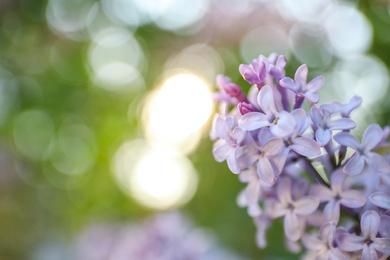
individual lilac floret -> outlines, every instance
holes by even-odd
[[[347,175],[339,171],[335,171],[331,176],[330,188],[319,184],[315,184],[311,187],[310,194],[318,198],[319,198],[320,202],[327,202],[323,212],[325,221],[329,221],[338,224],[340,216],[340,204],[348,208],[359,208],[365,205],[366,199],[364,195],[360,191],[354,190],[343,190],[343,186],[346,176]]]
[[[390,210],[390,195],[387,194],[379,191],[380,192],[376,192],[370,195],[369,198],[372,203],[378,207],[388,210]]]
[[[303,226],[304,222],[302,222],[300,218],[303,216],[306,216],[313,213],[317,209],[319,205],[319,199],[313,196],[305,196],[295,201],[293,200],[292,187],[292,182],[290,178],[283,178],[278,182],[277,193],[279,203],[276,204],[273,210],[273,218],[284,216],[284,231],[287,238],[293,241],[297,241],[301,236]]]
[[[254,59],[251,65],[248,65],[242,64],[239,66],[239,70],[241,74],[246,81],[251,84],[256,84],[259,88],[263,86],[264,86],[264,80],[266,76],[266,67],[264,62],[257,60],[259,59]]]
[[[231,97],[234,98],[239,102],[249,102],[245,94],[241,91],[241,87],[236,84],[231,82],[229,78],[223,75],[217,75],[217,77],[216,79],[218,87],[226,93]]]
[[[377,212],[372,210],[368,210],[362,215],[360,224],[361,230],[361,236],[359,236],[347,233],[337,234],[336,239],[337,243],[342,250],[349,252],[357,251],[362,249],[362,260],[373,260],[378,259],[377,251],[386,254],[390,254],[390,238],[381,238],[377,236],[379,229],[380,222],[380,218]]]
[[[273,134],[279,137],[285,137],[289,135],[293,132],[295,125],[294,119],[288,112],[284,111],[278,112],[273,92],[272,87],[265,85],[261,90],[258,95],[257,100],[260,106],[264,113],[258,112],[250,112],[241,117],[238,123],[240,127],[248,131],[252,131],[258,129],[269,126]]]
[[[318,260],[325,260],[334,259],[336,260],[347,259],[340,251],[336,246],[335,248],[334,240],[336,233],[336,225],[332,222],[328,222],[323,224],[319,232],[319,239],[304,233],[302,237],[302,241],[306,248],[315,252],[314,258]]]
[[[242,116],[243,115],[244,115],[251,112],[259,112],[259,111],[253,104],[245,102],[240,102],[237,107],[239,110]]]
[[[320,110],[317,106],[313,106],[310,111],[310,115],[315,127],[315,135],[317,142],[319,142],[322,147],[328,144],[332,137],[332,130],[348,130],[352,129],[356,127],[356,123],[352,120],[348,118],[342,118],[334,120],[331,120],[331,114],[327,109]]]
[[[362,98],[358,96],[353,96],[349,101],[347,104],[341,104],[340,102],[336,101],[330,104],[325,104],[321,105],[320,109],[324,109],[328,110],[331,114],[340,113],[342,117],[346,118],[349,117],[352,111],[359,107],[362,102]]]
[[[288,77],[283,78],[279,82],[280,86],[281,86],[292,91],[296,94],[297,98],[295,108],[299,108],[302,104],[304,97],[310,102],[314,104],[318,103],[319,99],[318,94],[314,93],[321,88],[324,82],[324,76],[318,76],[308,83],[307,82],[308,69],[305,63],[299,67],[295,74],[294,80]]]
[[[343,169],[346,174],[353,175],[360,173],[364,169],[365,162],[372,167],[380,172],[385,173],[390,171],[390,166],[388,162],[380,155],[371,151],[378,145],[381,140],[382,136],[382,130],[379,125],[373,124],[368,127],[364,133],[361,145],[356,137],[348,133],[344,132],[339,133],[334,136],[334,140],[340,144],[346,146],[351,147],[355,152],[353,156],[348,160]]]
[[[215,120],[214,126],[215,132],[220,139],[215,142],[213,148],[213,154],[217,162],[222,162],[227,160],[228,166],[230,170],[234,173],[238,174],[241,170],[239,166],[237,161],[236,156],[237,151],[241,143],[245,138],[247,132],[239,127],[235,127],[232,131],[232,126],[231,121],[235,121],[230,116],[225,119],[219,116]]]

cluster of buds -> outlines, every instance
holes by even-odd
[[[356,95],[346,104],[335,102],[318,106],[319,96],[315,92],[321,88],[324,82],[324,76],[319,76],[307,83],[308,68],[305,64],[298,68],[293,79],[285,76],[286,57],[273,54],[268,58],[261,56],[249,65],[240,65],[239,70],[244,79],[252,86],[246,96],[239,86],[231,82],[229,78],[222,75],[217,75],[217,84],[220,91],[214,94],[215,101],[221,103],[219,115],[216,115],[210,135],[214,141],[213,154],[218,163],[226,160],[230,171],[239,175],[239,180],[248,184],[238,197],[239,206],[246,207],[249,215],[253,217],[257,230],[256,240],[258,247],[263,248],[267,245],[266,232],[274,220],[283,217],[284,233],[287,248],[293,252],[300,252],[303,245],[307,250],[304,256],[308,259],[386,259],[390,253],[390,154],[384,155],[377,153],[379,149],[390,146],[386,140],[390,133],[390,127],[382,128],[376,124],[368,126],[360,142],[349,130],[356,128],[356,124],[350,117],[351,113],[360,106],[362,99]]]

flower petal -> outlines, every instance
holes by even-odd
[[[381,208],[388,209],[389,211],[390,207],[390,195],[387,194],[383,192],[375,192],[369,196],[370,201],[375,205]]]
[[[378,256],[373,246],[369,246],[365,248],[364,248],[362,252],[362,260],[378,260]]]
[[[310,110],[310,116],[313,122],[317,127],[321,127],[323,123],[323,116],[322,116],[320,111],[317,106],[313,106]]]
[[[320,239],[321,237],[322,241],[326,241],[328,245],[331,245],[333,243],[335,234],[336,234],[336,226],[335,224],[331,222],[328,222],[322,225],[319,234],[320,232]]]
[[[372,247],[373,247],[378,251],[385,254],[390,254],[390,238],[375,238],[373,245],[372,243]]]
[[[353,175],[359,174],[363,169],[364,167],[364,156],[361,156],[356,152],[348,161],[345,165],[343,169],[343,170],[346,174]]]
[[[309,138],[305,137],[298,137],[293,139],[293,144],[290,146],[292,150],[304,156],[311,157],[317,156],[321,154],[321,149],[319,144],[315,141]]]
[[[320,184],[314,184],[310,189],[310,195],[317,197],[320,201],[321,202],[323,202],[333,200],[336,195],[336,193],[332,190],[325,186]]]
[[[317,77],[310,81],[307,85],[307,91],[312,93],[315,92],[321,88],[324,83],[324,77],[322,76],[317,76]]]
[[[235,174],[239,174],[241,171],[241,169],[237,160],[236,155],[237,149],[234,149],[232,153],[227,157],[227,163],[230,170]]]
[[[365,242],[365,238],[347,233],[343,233],[336,235],[336,241],[340,248],[345,251],[349,252],[356,251],[363,249],[366,244]]]
[[[270,124],[265,114],[258,112],[249,112],[241,117],[238,122],[238,125],[243,129],[249,131],[255,130],[266,126],[271,125]]]
[[[294,80],[301,88],[305,86],[306,86],[307,81],[308,69],[306,64],[302,64],[297,70],[295,74]],[[303,90],[302,88],[301,90]]]
[[[339,118],[341,119],[334,120],[330,122],[329,127],[330,130],[348,130],[352,129],[356,127],[356,122],[348,118]]]
[[[380,141],[382,137],[382,130],[380,126],[376,124],[371,124],[365,131],[362,140],[362,146],[366,151],[370,151],[376,146],[377,146]]]
[[[360,148],[360,144],[356,137],[348,133],[342,132],[337,134],[333,137],[336,142],[342,145],[351,147],[352,148],[355,150],[357,150]]]
[[[214,144],[213,154],[215,159],[217,162],[221,162],[225,161],[230,154],[234,151],[234,148],[229,145],[225,140],[219,139]]]
[[[390,171],[390,166],[389,164],[384,157],[376,153],[372,152],[369,152],[365,157],[366,162],[372,167],[378,171],[382,173],[389,173]]]
[[[311,103],[313,104],[317,104],[319,100],[319,95],[315,93],[305,92],[307,93],[304,93],[305,98]]]
[[[300,237],[301,233],[301,230],[299,221],[298,217],[292,212],[290,211],[285,215],[284,220],[284,231],[287,238],[293,241],[297,241]]]
[[[376,237],[377,234],[379,229],[380,219],[380,218],[377,212],[373,210],[368,210],[362,215],[361,220],[360,227],[361,225],[362,236],[366,238],[369,237]]]
[[[266,114],[270,112],[274,113],[275,112],[277,111],[275,103],[275,100],[272,88],[270,86],[266,85],[260,90],[260,91],[258,95],[258,102],[261,108]]]
[[[271,139],[265,143],[261,149],[265,154],[268,157],[272,157],[278,154],[281,150],[284,145],[282,139],[278,138],[273,138]]]
[[[324,216],[324,221],[331,222],[335,223],[333,224],[338,224],[340,216],[340,205],[338,201],[332,200],[333,201],[329,201],[326,205],[323,212]]]
[[[280,202],[284,204],[284,203],[286,204],[291,203],[292,199],[291,198],[291,179],[289,178],[283,178],[279,180],[277,188],[277,195]]]
[[[382,237],[386,238],[390,238],[390,216],[386,215],[381,215],[380,218],[380,225],[379,232]]]
[[[302,237],[302,241],[304,245],[307,249],[317,251],[324,250],[326,249],[326,245],[321,241],[305,233]]]
[[[356,190],[349,190],[342,192],[340,196],[341,198],[339,203],[349,208],[359,208],[365,205],[366,201],[366,198],[360,191]]]
[[[324,145],[328,144],[331,139],[332,135],[332,133],[329,129],[325,129],[319,128],[316,130],[315,137],[316,135],[316,141],[322,146],[326,146]]]
[[[319,204],[319,199],[313,196],[306,196],[293,203],[294,209],[294,213],[298,214],[299,215],[308,215],[312,213],[318,208]]]
[[[294,92],[294,93],[298,93],[299,91],[299,89],[293,80],[294,79],[292,79],[288,77],[285,77],[279,81],[280,86],[282,86],[282,87],[290,90]]]
[[[231,129],[226,121],[226,120],[219,116],[218,116],[215,121],[215,130],[218,137],[225,140],[230,140],[230,135]]]
[[[298,134],[303,131],[306,125],[306,119],[307,119],[305,110],[301,108],[300,108],[292,111],[291,114],[292,115],[294,119],[296,124],[295,133]]]
[[[272,125],[271,128],[271,132],[275,135],[279,137],[286,137],[293,133],[293,130],[294,132],[296,126],[294,118],[291,114],[285,111],[281,111],[280,113],[279,111],[279,117],[276,124]]]
[[[270,162],[268,158],[264,156],[260,156],[257,166],[258,174],[261,179],[268,184],[273,185],[276,181],[274,171]]]

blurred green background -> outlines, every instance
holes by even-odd
[[[197,225],[214,231],[221,245],[251,259],[297,259],[284,249],[281,221],[276,221],[268,233],[269,246],[263,251],[255,246],[255,226],[245,210],[236,206],[236,197],[244,186],[224,163],[220,164],[214,161],[208,133],[216,106],[211,107],[210,92],[216,91],[214,79],[217,74],[225,74],[241,85],[246,93],[250,86],[238,74],[239,63],[248,63],[260,54],[268,55],[274,51],[288,58],[287,76],[293,76],[295,69],[304,62],[308,65],[311,79],[320,74],[325,75],[325,84],[321,91],[321,103],[334,100],[346,101],[354,94],[362,95],[364,102],[358,113],[353,114],[362,132],[369,123],[379,122],[382,126],[389,123],[390,104],[388,100],[390,53],[390,5],[388,1],[270,0],[168,0],[0,0],[0,259],[39,259],[38,254],[51,251],[49,240],[55,245],[68,244],[83,227],[94,221],[136,221],[160,211],[179,209],[188,213]],[[178,74],[191,76],[175,78]]]

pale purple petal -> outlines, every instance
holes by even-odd
[[[278,182],[277,191],[278,198],[281,203],[291,203],[292,199],[291,198],[291,179],[289,178],[283,178]]]
[[[301,108],[300,109],[296,109],[291,112],[291,116],[292,115],[294,119],[296,124],[296,128],[295,133],[297,133],[301,132],[306,125],[306,119],[307,119],[305,110]]]
[[[308,69],[306,64],[302,64],[297,70],[295,74],[295,75],[294,79],[297,84],[301,87],[306,85],[307,81]]]
[[[257,138],[258,136],[258,139],[260,146],[263,146],[266,142],[272,138],[274,138],[274,135],[271,133],[269,128],[268,127],[264,127],[260,129]]]
[[[341,233],[336,236],[336,241],[340,248],[345,251],[349,252],[356,251],[363,249],[366,244],[365,242],[365,238],[347,233]]]
[[[268,158],[264,156],[260,156],[257,166],[258,174],[261,179],[268,184],[273,185],[276,181],[274,171],[270,162]]]
[[[324,78],[323,76],[319,76],[311,80],[307,85],[307,91],[312,93],[315,92],[321,88],[324,83]]]
[[[258,102],[262,110],[266,113],[272,112],[276,112],[277,111],[276,107],[275,102],[273,91],[271,87],[267,85],[265,85],[260,91],[258,95]]]
[[[336,231],[336,226],[335,224],[331,222],[328,222],[322,225],[319,234],[320,232],[320,238],[328,243],[328,245],[331,245],[333,242]]]
[[[361,225],[362,236],[366,238],[369,237],[375,237],[377,234],[379,229],[380,219],[380,218],[377,212],[373,210],[368,210],[370,211],[367,211],[362,215],[361,220],[360,227]]]
[[[313,237],[306,234],[303,234],[302,239],[302,241],[304,245],[307,249],[317,251],[324,250],[326,249],[326,245],[321,241]]]
[[[291,211],[287,213],[284,218],[284,228],[285,234],[289,240],[296,241],[300,238],[301,232],[301,230],[299,220],[297,216],[292,212]]]
[[[239,127],[235,127],[237,128],[234,128],[232,134],[231,134],[233,139],[236,140],[237,144],[239,144],[245,139],[246,135],[247,132],[243,129]]]
[[[364,167],[364,156],[361,156],[356,152],[348,161],[344,167],[343,170],[346,174],[353,175],[359,174],[363,169]]]
[[[249,112],[241,117],[238,122],[238,125],[243,129],[249,131],[255,130],[266,126],[271,125],[270,124],[265,114],[258,112]]]
[[[278,154],[281,150],[284,145],[282,139],[277,138],[273,138],[268,141],[263,145],[262,149],[267,157],[272,157]]]
[[[338,224],[338,223],[340,216],[340,206],[339,202],[333,200],[329,202],[328,202],[325,207],[323,212],[324,216],[324,220],[330,222],[334,222],[332,223]]]
[[[261,207],[257,203],[255,204],[250,204],[247,209],[248,215],[252,217],[256,217],[261,215],[262,213]]]
[[[342,145],[351,147],[352,148],[355,150],[357,150],[360,148],[360,144],[356,137],[348,133],[342,132],[337,134],[333,137],[336,142]]]
[[[362,252],[362,260],[378,260],[378,257],[376,252],[373,246],[367,246],[369,247],[365,247]]]
[[[317,104],[319,100],[319,95],[315,93],[305,92],[304,95],[307,100],[311,103],[313,104]]]
[[[348,103],[344,106],[343,111],[341,111],[342,115],[346,117],[348,117],[351,112],[358,107],[359,107],[362,101],[362,98],[358,96],[353,96]]]
[[[287,63],[287,62],[286,58],[282,55],[280,55],[277,60],[276,63],[276,68],[280,70],[283,70],[285,67]]]
[[[366,198],[360,191],[356,190],[348,190],[343,192],[342,192],[340,196],[341,197],[340,202],[343,205],[349,208],[358,208],[364,206],[366,202]]]
[[[314,184],[310,189],[310,195],[317,197],[320,201],[321,202],[323,202],[333,200],[336,195],[336,193],[332,190],[325,186],[320,184]]]
[[[242,63],[239,67],[240,74],[242,75],[242,76],[248,83],[253,84],[258,84],[259,82],[258,74],[257,76],[250,66],[243,64]]]
[[[270,159],[273,164],[277,169],[279,175],[283,170],[288,156],[289,150],[289,149],[285,147],[282,147],[282,149],[280,153],[276,156],[275,156]]]
[[[330,142],[332,136],[332,132],[328,129],[326,129],[318,128],[315,134],[317,142],[322,146],[324,146]]]
[[[322,125],[323,121],[323,117],[320,112],[320,111],[317,106],[313,106],[310,110],[310,116],[314,124],[318,127],[320,127]]]
[[[319,199],[313,196],[306,196],[293,203],[294,209],[294,213],[298,214],[299,215],[308,215],[312,213],[318,208],[319,204]]]
[[[338,248],[334,249],[336,248],[331,248],[330,251],[330,255],[329,259],[334,260],[348,260],[346,256],[338,250]],[[326,258],[324,259],[320,259],[323,260],[327,260]]]
[[[232,153],[227,157],[227,163],[230,170],[235,174],[239,174],[241,171],[241,167],[240,169],[239,164],[236,157],[236,153],[237,149],[234,149]]]
[[[373,247],[378,251],[385,254],[390,254],[390,238],[375,238],[373,245],[372,243],[372,247]]]
[[[303,137],[296,137],[298,138],[294,138],[293,143],[291,146],[291,150],[292,149],[299,154],[304,155],[302,156],[312,157],[317,156],[321,154],[321,149],[319,144],[315,141],[309,138]]]
[[[373,204],[381,208],[388,209],[390,209],[390,195],[387,194],[383,192],[375,192],[369,196],[369,198]]]
[[[352,129],[356,127],[356,122],[348,118],[339,118],[341,119],[337,119],[330,122],[329,127],[330,130],[348,130]]]
[[[346,174],[341,171],[343,170],[338,169],[338,170],[333,173],[332,173],[330,182],[331,184],[332,190],[337,193],[342,193],[344,181],[347,176]]]
[[[386,215],[381,215],[380,218],[380,225],[379,232],[382,237],[386,238],[390,238],[390,216]]]
[[[260,195],[261,185],[260,181],[259,180],[257,181],[253,181],[249,183],[248,184],[245,190],[246,195],[248,204],[251,205],[257,203],[258,200]]]
[[[294,93],[298,93],[300,90],[296,85],[294,81],[292,79],[288,77],[285,77],[279,81],[280,86],[281,86],[294,92]]]
[[[363,146],[366,151],[371,151],[374,147],[378,145],[378,144],[381,140],[382,136],[382,130],[380,126],[376,124],[371,124],[365,131],[362,140],[362,148]]]
[[[291,135],[295,128],[295,121],[292,115],[286,111],[282,111],[279,113],[279,117],[276,124],[271,126],[271,132],[275,135],[279,137],[286,137],[290,135]]]
[[[218,116],[216,119],[215,124],[215,130],[218,137],[225,140],[229,140],[230,139],[230,135],[231,129],[227,123],[222,117]]]
[[[390,166],[389,164],[384,157],[376,153],[372,152],[366,154],[365,159],[368,164],[372,167],[378,171],[382,173],[389,173],[390,171]]]
[[[228,143],[224,140],[220,139],[219,140],[215,142],[213,152],[214,157],[217,162],[222,162],[226,160],[229,155],[233,152],[235,148],[234,148]]]

